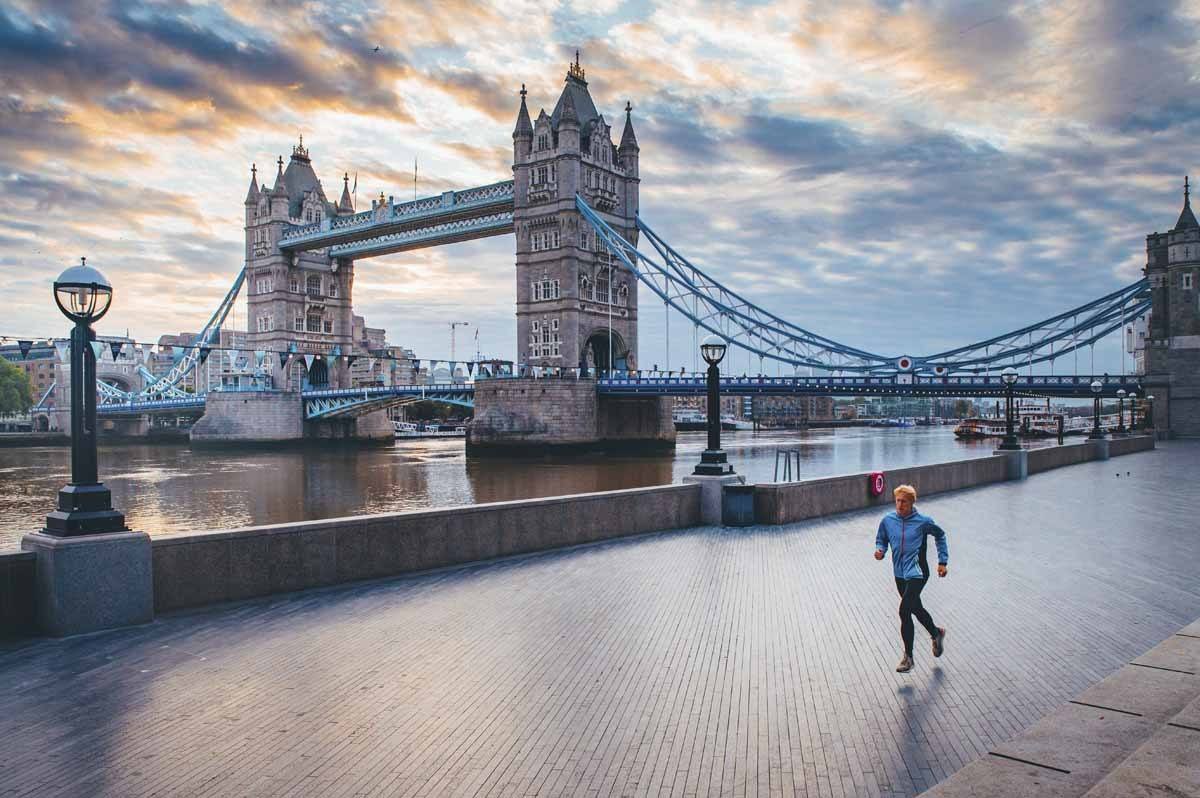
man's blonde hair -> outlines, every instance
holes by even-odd
[[[906,495],[915,503],[917,496],[915,489],[912,486],[904,484],[899,486],[894,489],[893,494],[894,498],[902,495]]]

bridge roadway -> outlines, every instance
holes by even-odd
[[[722,395],[757,396],[819,395],[824,396],[911,396],[996,397],[1004,395],[1004,385],[998,376],[952,376],[895,375],[889,376],[745,377],[722,377]],[[303,391],[301,396],[306,406],[305,418],[316,419],[364,413],[406,400],[425,398],[469,407],[473,406],[474,384],[469,382]],[[1013,386],[1016,394],[1070,398],[1092,398],[1091,383],[1098,379],[1102,385],[1101,397],[1113,399],[1119,389],[1143,391],[1139,376],[1138,375],[1042,375],[1024,376]],[[706,394],[706,380],[702,374],[673,377],[608,377],[597,380],[598,394],[615,396],[693,396]],[[98,405],[98,413],[105,415],[172,413],[201,410],[205,404],[203,396],[145,402],[111,402]],[[542,379],[575,379],[569,376]]]
[[[855,512],[783,527],[683,530],[396,579],[165,616],[143,627],[77,638],[0,645],[0,795],[79,796],[375,795],[550,796],[911,796],[948,776],[1200,615],[1194,494],[1180,487],[1180,476],[1200,469],[1200,444],[1172,442],[1152,451],[919,501],[949,532],[950,575],[926,589],[926,604],[949,632],[945,657],[933,661],[921,636],[913,673],[897,675],[896,595],[888,565],[871,559],[877,511]]]

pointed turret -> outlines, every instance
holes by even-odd
[[[256,165],[252,164],[252,177],[246,198],[244,204],[248,206],[256,204],[259,198],[259,189],[256,178]]]
[[[631,114],[632,108],[631,104],[628,100],[625,108],[626,114],[626,120],[619,147],[621,151],[631,150],[636,152],[639,148],[631,119]]]
[[[352,200],[349,189],[349,178],[348,172],[344,174],[344,185],[342,194],[337,209],[339,213],[353,213],[354,209]]]
[[[277,175],[273,189],[276,192],[286,192],[285,185],[282,156],[280,155],[277,161],[278,168]]]
[[[521,99],[518,116],[512,136],[514,140],[519,138],[528,137],[532,138],[533,130],[526,103],[527,90],[523,83],[520,92]]]
[[[559,128],[570,125],[578,129],[580,120],[571,93],[564,91],[560,103],[559,110],[558,124]]]
[[[1180,216],[1175,226],[1174,231],[1180,231],[1186,229],[1193,229],[1200,228],[1200,224],[1197,220],[1190,206],[1190,189],[1188,176],[1185,176],[1184,206]]]

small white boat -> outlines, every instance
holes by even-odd
[[[466,427],[462,425],[429,424],[421,425],[412,422],[392,421],[395,438],[424,438],[447,437],[466,437]]]

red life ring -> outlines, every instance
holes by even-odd
[[[870,473],[869,480],[869,489],[871,496],[878,496],[883,493],[885,486],[885,480],[884,473],[879,471]]]

